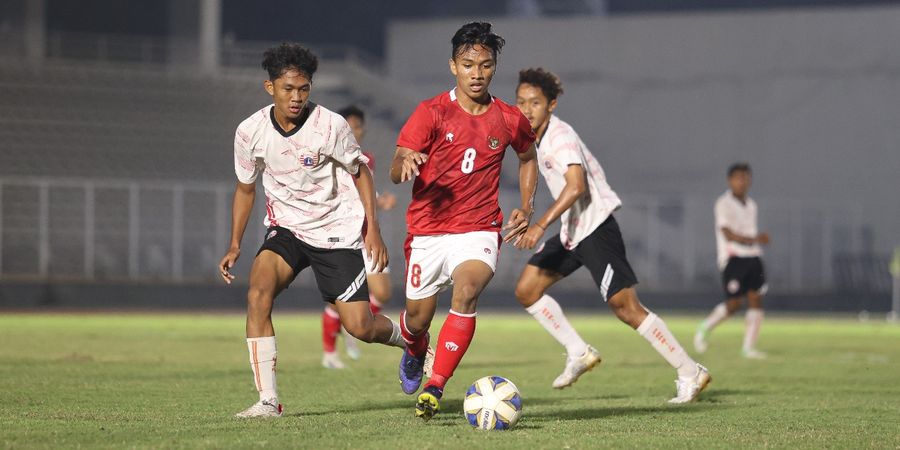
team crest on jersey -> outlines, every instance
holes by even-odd
[[[308,168],[316,166],[318,162],[318,154],[312,155],[309,154],[301,156],[301,162],[303,166]]]
[[[500,139],[489,135],[488,138],[488,142],[490,149],[495,150],[499,148],[500,144]]]

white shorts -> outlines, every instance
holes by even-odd
[[[367,275],[376,274],[390,274],[389,266],[385,266],[381,272],[374,271],[375,267],[374,263],[372,262],[368,256],[368,253],[365,248],[361,249],[361,250],[366,270]]]
[[[477,231],[468,233],[427,236],[413,236],[407,243],[406,254],[407,258],[406,289],[406,297],[412,300],[423,299],[444,291],[453,284],[452,274],[456,267],[464,262],[472,260],[482,261],[495,272],[499,255],[499,233],[494,231]]]

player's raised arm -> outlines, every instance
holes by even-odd
[[[247,225],[255,198],[255,184],[248,184],[237,181],[235,188],[232,210],[232,227],[231,238],[229,248],[219,264],[219,270],[221,275],[226,283],[230,284],[235,277],[230,271],[240,255],[240,244]]]
[[[509,242],[519,236],[527,230],[533,211],[534,198],[537,184],[537,175],[538,171],[535,146],[532,143],[526,152],[517,153],[519,160],[519,178],[521,202],[521,207],[513,210],[507,223],[504,227],[504,230],[510,230],[504,238],[504,242]]]
[[[398,146],[391,164],[390,173],[391,181],[395,184],[403,183],[410,180],[419,175],[419,166],[427,162],[428,156],[424,154],[405,147]]]
[[[359,193],[362,204],[365,212],[366,220],[365,250],[370,260],[375,264],[374,271],[381,272],[388,264],[388,253],[382,238],[376,212],[376,199],[374,181],[371,173],[367,165],[361,163],[357,173],[354,177],[354,182]]]
[[[578,164],[570,164],[564,175],[565,181],[565,185],[560,194],[554,202],[542,216],[532,224],[522,236],[515,241],[515,246],[520,249],[532,249],[543,236],[549,226],[553,223],[579,199],[584,193],[587,188],[585,181],[585,175],[583,167]]]

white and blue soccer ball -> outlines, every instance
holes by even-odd
[[[477,380],[468,388],[464,402],[464,409],[466,417],[473,427],[483,430],[507,430],[515,426],[522,413],[522,400],[518,389],[511,381],[499,376],[487,376]]]

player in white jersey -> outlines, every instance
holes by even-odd
[[[322,313],[322,337],[323,351],[322,366],[329,369],[341,369],[346,367],[336,351],[337,335],[343,335],[347,354],[352,360],[358,360],[362,355],[356,340],[341,326],[339,315],[333,304],[327,304]],[[369,291],[369,305],[373,314],[379,314],[384,306],[390,300],[391,290],[391,283],[389,271],[386,266],[382,272],[375,272],[375,263],[368,258],[367,253],[363,248],[362,252],[367,271],[367,283]],[[362,144],[366,129],[364,112],[358,107],[351,105],[340,109],[338,113],[346,120],[358,144]],[[385,211],[393,209],[396,204],[396,198],[391,192],[376,193],[376,209]],[[362,152],[368,159],[367,166],[374,175],[375,169],[374,154]]]
[[[762,304],[762,299],[767,289],[763,265],[761,260],[762,246],[769,243],[768,233],[758,231],[757,206],[754,200],[747,195],[752,181],[752,171],[747,163],[735,163],[728,170],[729,190],[720,196],[715,203],[715,221],[718,261],[718,266],[722,273],[722,280],[726,301],[718,304],[700,325],[694,337],[695,348],[700,354],[708,349],[707,339],[710,332],[719,324],[740,308],[744,297],[749,301],[745,320],[745,332],[741,354],[748,359],[764,359],[766,355],[754,348],[764,315]]]
[[[582,266],[589,270],[604,300],[620,320],[637,330],[677,372],[676,395],[669,403],[685,403],[693,401],[712,379],[706,368],[692,360],[668,329],[664,321],[641,304],[634,287],[637,280],[627,260],[624,243],[617,223],[612,214],[622,205],[620,199],[607,183],[603,169],[572,128],[552,114],[563,91],[561,83],[556,75],[541,68],[521,70],[516,94],[517,105],[529,120],[538,140],[537,151],[540,170],[555,200],[548,210],[535,221],[515,244],[519,248],[531,249],[538,243],[552,223],[561,218],[561,233],[550,237],[538,249],[521,273],[516,289],[516,296],[522,305],[567,350],[567,361],[564,371],[553,383],[553,387],[560,389],[571,385],[584,373],[600,363],[600,353],[582,339],[568,321],[556,300],[546,294],[546,290]]]
[[[375,213],[375,191],[371,174],[347,123],[341,116],[309,101],[312,79],[318,64],[316,56],[297,44],[284,43],[265,52],[262,65],[269,75],[263,86],[274,101],[243,121],[237,128],[234,149],[235,171],[238,179],[233,200],[231,241],[229,249],[218,265],[225,282],[229,284],[236,278],[230,271],[241,253],[240,245],[254,201],[256,180],[261,174],[266,197],[266,237],[254,260],[249,277],[248,304],[246,331],[250,363],[260,400],[237,417],[277,417],[282,415],[275,382],[276,346],[271,314],[275,297],[289,285],[301,270],[311,266],[324,301],[335,304],[343,325],[351,334],[360,340],[404,347],[398,324],[381,315],[373,316],[369,309],[365,267],[360,249],[365,247],[378,272],[388,264],[388,258]]]

